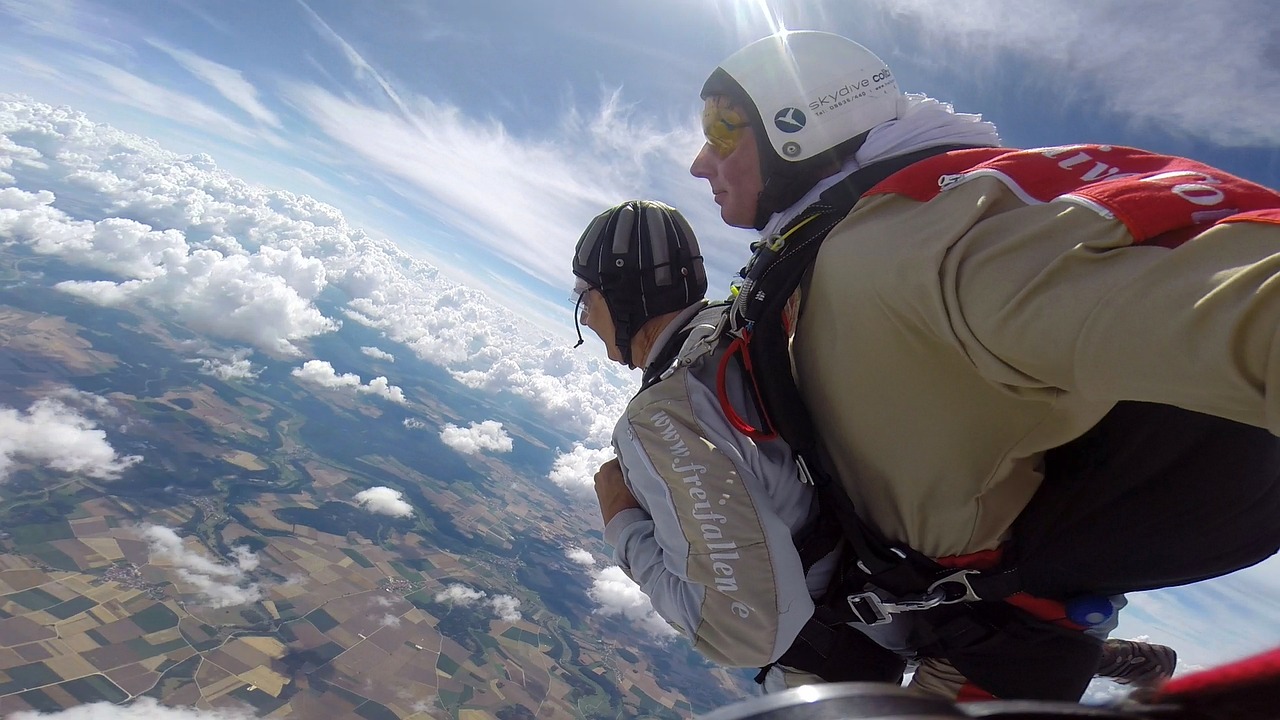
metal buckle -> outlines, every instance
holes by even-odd
[[[978,602],[982,600],[975,592],[969,582],[969,575],[977,575],[980,571],[969,569],[963,569],[950,574],[932,583],[927,592],[931,595],[937,593],[944,597],[940,604],[952,604],[964,602]],[[960,585],[964,590],[963,594],[956,595],[942,588],[946,585]]]
[[[797,465],[800,481],[804,484],[811,486],[815,486],[815,482],[806,462],[803,457],[798,453],[794,453],[794,459]]]
[[[869,626],[875,626],[890,623],[892,619],[883,601],[872,591],[847,596],[847,602],[851,610],[860,621]]]
[[[847,602],[851,610],[861,623],[871,626],[881,625],[891,622],[893,614],[926,610],[955,601],[948,600],[946,592],[940,589],[932,589],[920,597],[899,599],[891,602],[883,600],[873,592],[866,592],[847,596]]]

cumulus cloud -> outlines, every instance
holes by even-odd
[[[484,598],[486,593],[462,584],[451,584],[434,596],[435,602],[446,602],[464,606],[468,606]]]
[[[508,622],[515,622],[521,619],[521,614],[517,611],[522,601],[509,595],[497,595],[490,597],[485,591],[477,590],[466,585],[458,583],[448,586],[434,596],[436,602],[446,603],[467,607],[482,604],[489,606],[498,618]]]
[[[278,356],[298,356],[306,339],[340,330],[340,321],[325,316],[313,301],[332,287],[352,298],[339,313],[379,331],[421,359],[443,367],[467,386],[488,392],[508,392],[532,401],[550,423],[583,436],[588,445],[603,446],[633,389],[635,379],[594,352],[574,352],[480,292],[447,280],[434,266],[408,255],[395,245],[349,226],[339,210],[309,197],[252,186],[219,169],[210,156],[169,154],[151,141],[118,131],[70,110],[22,100],[2,100],[0,108],[0,166],[17,187],[0,189],[0,239],[103,275],[57,286],[62,290],[98,303],[122,307],[149,306],[172,315],[191,329]],[[205,370],[234,376],[253,370],[233,363],[211,361]],[[375,379],[365,389],[397,401],[397,387]],[[583,219],[599,211],[594,203]]]
[[[397,616],[388,613],[383,615],[378,624],[383,627],[399,627],[401,623],[401,618]]]
[[[408,417],[402,421],[403,426],[412,430],[418,430],[427,428],[427,423],[417,418]]]
[[[214,377],[225,382],[252,380],[258,376],[260,369],[255,369],[249,359],[252,351],[247,349],[239,349],[231,352],[222,357],[211,357],[194,360],[199,366],[200,372]]]
[[[489,599],[489,603],[498,618],[507,622],[515,622],[520,620],[521,616],[518,611],[521,601],[513,596],[507,595],[498,595]]]
[[[0,406],[0,481],[6,479],[16,464],[22,462],[39,465],[70,474],[80,474],[103,480],[117,479],[123,471],[142,460],[141,456],[121,456],[111,446],[104,432],[92,421],[57,397],[47,397],[38,400],[24,411]],[[72,402],[82,398],[82,393],[66,398]],[[105,399],[94,397],[92,404],[106,403]]]
[[[587,595],[597,604],[597,612],[603,615],[621,615],[655,639],[662,641],[675,637],[678,633],[655,612],[649,599],[635,582],[630,579],[619,566],[608,566],[593,573],[593,583]]]
[[[513,440],[505,431],[501,423],[494,421],[484,421],[480,423],[471,423],[467,429],[447,423],[440,435],[442,442],[462,454],[475,454],[482,451],[486,451],[502,453],[511,451],[513,447]]]
[[[122,706],[106,702],[99,702],[76,706],[53,713],[30,711],[19,711],[7,716],[8,720],[254,720],[258,717],[251,709],[228,708],[201,709],[189,706],[172,707],[161,704],[152,698],[143,697]]]
[[[567,548],[566,555],[572,562],[592,568],[595,564],[595,558],[591,552],[579,547],[571,547]]]
[[[117,418],[120,414],[119,410],[115,408],[107,398],[73,388],[61,388],[51,393],[51,397],[65,404],[102,418]]]
[[[259,585],[250,581],[248,574],[257,568],[260,562],[258,556],[245,546],[232,547],[234,564],[223,563],[211,560],[200,553],[186,548],[182,538],[173,530],[164,526],[150,525],[143,528],[142,536],[148,543],[153,557],[166,560],[176,570],[180,580],[195,589],[209,606],[217,608],[248,604],[262,599],[263,595]]]
[[[258,373],[248,359],[225,361],[204,359],[199,361],[201,372],[213,376],[222,381],[239,381],[252,379],[256,377]]]
[[[395,358],[393,354],[376,347],[366,346],[362,346],[361,351],[366,355],[373,358],[383,360],[390,362],[395,362]]]
[[[354,500],[362,507],[374,513],[403,518],[413,515],[413,508],[411,504],[402,499],[403,495],[400,491],[384,486],[378,486],[361,491],[354,496]]]
[[[293,369],[291,374],[301,380],[332,389],[350,389],[359,393],[375,395],[396,403],[403,404],[407,402],[402,389],[389,383],[387,378],[380,376],[370,380],[368,384],[363,384],[359,375],[352,373],[338,374],[329,362],[318,360],[308,360],[303,366]]]
[[[0,196],[0,237],[16,238],[38,254],[57,256],[68,262],[98,269],[123,279],[63,281],[55,288],[97,304],[122,307],[138,302],[175,314],[196,331],[247,343],[268,352],[291,355],[300,353],[293,342],[338,329],[338,324],[322,315],[311,302],[314,283],[323,282],[323,266],[318,260],[304,258],[298,250],[259,249],[259,253],[226,255],[216,248],[192,246],[177,229],[158,230],[132,219],[109,217],[97,221],[77,220],[52,205],[57,197],[47,191],[32,194],[9,187]],[[107,191],[101,173],[79,176],[73,173],[66,182],[80,181],[100,193]]]
[[[590,448],[578,442],[570,451],[559,453],[554,460],[552,469],[549,474],[549,479],[558,486],[578,497],[590,497],[594,487],[594,475],[602,464],[615,456],[612,447]]]

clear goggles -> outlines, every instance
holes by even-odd
[[[567,300],[576,307],[583,301],[583,297],[588,290],[592,289],[592,286],[585,280],[580,277],[575,277],[575,282],[571,294]]]
[[[707,143],[721,159],[728,156],[738,147],[746,133],[746,129],[750,125],[741,111],[734,107],[730,99],[723,96],[713,96],[706,100],[702,116],[703,132]]]
[[[578,340],[574,347],[575,349],[584,343],[580,325],[582,317],[581,310],[587,296],[587,292],[595,287],[582,278],[575,276],[575,282],[572,293],[568,300],[574,305],[575,330],[577,333]]]

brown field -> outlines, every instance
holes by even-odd
[[[93,350],[90,342],[78,335],[83,328],[57,316],[34,314],[6,306],[0,306],[0,347],[4,347],[6,357],[30,354],[33,359],[22,363],[31,367],[27,372],[44,373],[49,372],[45,365],[52,362],[60,365],[69,375],[91,375],[111,370],[119,362],[113,356]],[[24,370],[19,366],[3,368],[7,372]],[[6,359],[5,366],[11,365],[14,360]]]

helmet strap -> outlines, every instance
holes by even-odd
[[[581,309],[585,300],[586,292],[590,291],[589,287],[588,290],[579,294],[575,306],[574,312],[575,326],[575,330],[577,334],[578,342],[572,347],[576,349],[585,343],[581,330]]]
[[[623,363],[632,368],[635,367],[632,356],[631,343],[633,335],[630,320],[620,320],[615,317],[614,322],[615,344],[620,352]]]
[[[632,361],[631,343],[634,333],[632,313],[624,311],[614,300],[615,293],[624,293],[631,292],[630,288],[621,287],[605,280],[604,284],[598,289],[608,308],[614,329],[614,344],[618,348],[622,362],[629,367],[635,367]],[[638,286],[634,291],[639,294]]]

